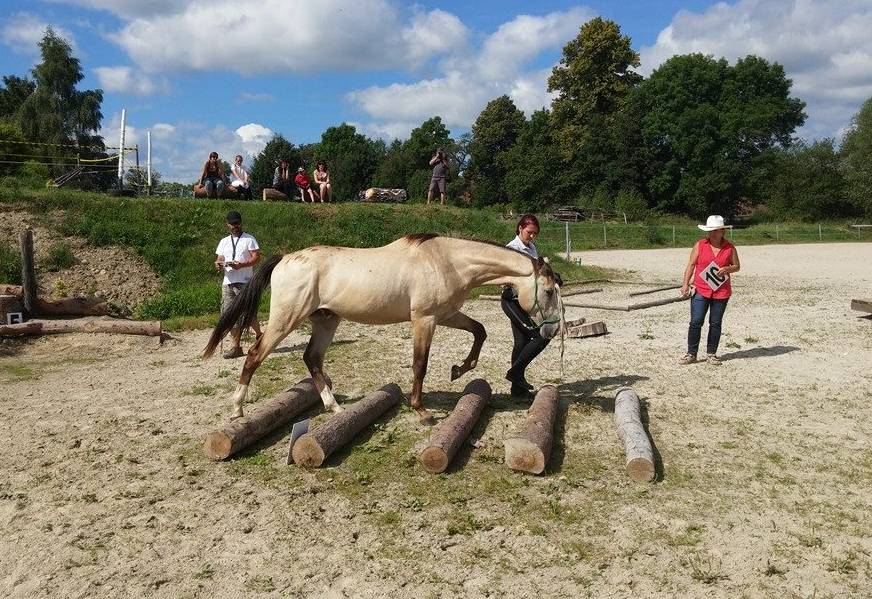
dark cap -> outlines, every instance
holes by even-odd
[[[228,211],[226,218],[226,222],[229,224],[238,224],[242,222],[242,218],[240,213],[236,211]]]

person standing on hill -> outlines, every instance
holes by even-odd
[[[221,313],[225,313],[253,275],[253,267],[260,259],[260,249],[254,237],[242,231],[242,217],[238,211],[229,211],[226,217],[226,224],[229,235],[220,240],[216,250],[215,267],[218,271],[224,270],[224,276],[222,288]],[[241,346],[241,335],[244,328],[251,325],[258,339],[262,333],[256,316],[251,323],[238,322],[231,331],[232,347],[222,356],[227,359],[243,356]]]
[[[733,225],[725,225],[723,217],[718,215],[710,215],[705,225],[697,225],[701,230],[706,232],[706,237],[696,242],[692,250],[684,273],[681,294],[682,298],[691,295],[691,315],[687,338],[687,353],[680,359],[680,364],[690,364],[696,362],[702,327],[707,312],[709,312],[709,326],[707,340],[707,363],[720,366],[721,360],[716,356],[721,334],[722,321],[731,292],[731,274],[740,271],[739,257],[735,246],[724,237],[725,230]]]
[[[440,195],[440,205],[444,205],[445,201],[446,185],[446,181],[449,170],[449,164],[443,148],[438,148],[436,153],[428,164],[433,168],[430,184],[428,191],[427,203],[430,203],[435,192],[438,191]]]
[[[227,180],[222,163],[219,159],[218,153],[214,151],[210,153],[208,160],[204,164],[200,179],[200,184],[205,190],[209,198],[217,198],[222,196]]]
[[[243,165],[243,157],[240,155],[236,155],[234,163],[231,169],[233,179],[230,184],[238,190],[241,198],[245,199],[252,200],[252,196],[248,172]]]

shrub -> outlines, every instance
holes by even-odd
[[[21,261],[19,253],[11,246],[0,240],[0,282],[10,284],[21,284]]]
[[[44,262],[44,266],[51,271],[56,271],[71,267],[76,261],[72,252],[64,242],[55,242],[49,249],[48,254]]]

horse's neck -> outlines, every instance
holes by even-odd
[[[467,287],[472,288],[487,284],[508,285],[516,286],[533,274],[533,265],[530,258],[518,252],[505,248],[484,243],[470,242],[470,247],[465,249],[466,256],[461,257],[463,266],[457,267],[467,281]]]

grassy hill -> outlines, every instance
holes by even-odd
[[[138,318],[163,320],[206,316],[201,322],[206,325],[218,310],[220,298],[220,277],[213,268],[214,252],[218,240],[226,234],[225,215],[229,209],[239,210],[243,215],[245,230],[256,236],[264,256],[290,252],[317,244],[363,247],[384,245],[408,233],[429,232],[506,243],[514,234],[515,221],[503,219],[495,212],[430,205],[392,205],[349,203],[320,205],[182,199],[118,198],[63,189],[29,190],[0,190],[0,201],[35,214],[62,234],[84,237],[94,246],[117,245],[131,248],[143,257],[162,279],[164,287],[162,294],[141,304],[137,314]],[[564,261],[557,255],[562,248],[557,237],[554,241],[537,244],[541,252],[554,258],[555,266],[567,280],[593,275],[593,271]]]

